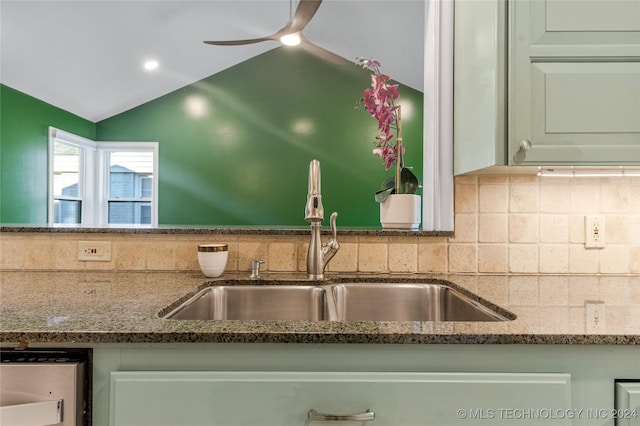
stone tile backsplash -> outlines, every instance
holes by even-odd
[[[419,272],[491,274],[640,274],[640,178],[603,179],[581,178],[566,180],[528,176],[481,176],[457,176],[455,188],[455,234],[454,238],[432,237],[398,237],[344,236],[340,237],[341,249],[327,269],[334,272],[355,272],[404,273]],[[249,271],[251,259],[265,259],[264,271],[305,271],[308,236],[209,235],[97,234],[4,233],[0,238],[0,270],[130,270],[169,271],[198,270],[196,245],[213,242],[229,243],[228,271]],[[113,257],[111,262],[84,262],[76,260],[77,242],[82,240],[107,240],[112,242]],[[599,214],[605,217],[607,246],[602,249],[585,249],[584,244],[584,218],[585,214]],[[531,293],[519,296],[518,288],[508,291],[509,297],[530,297]],[[572,292],[565,286],[555,286],[553,292]]]

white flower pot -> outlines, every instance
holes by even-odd
[[[422,208],[420,195],[411,194],[391,194],[384,202],[380,204],[380,221],[383,229],[397,229],[418,230],[421,220],[421,212]]]

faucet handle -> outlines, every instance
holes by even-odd
[[[260,265],[266,262],[263,260],[252,260],[251,263],[251,273],[250,278],[253,279],[259,279],[260,277]]]
[[[333,212],[330,217],[330,224],[332,232],[332,238],[333,240],[337,240],[337,227],[336,222],[338,214],[337,212]]]

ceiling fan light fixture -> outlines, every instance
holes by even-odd
[[[295,46],[300,44],[301,40],[299,32],[294,32],[296,33],[292,33],[286,34],[280,37],[280,40],[282,44],[289,46]]]

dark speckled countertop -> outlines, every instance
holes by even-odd
[[[454,288],[471,293],[518,316],[515,320],[503,322],[392,322],[274,321],[183,321],[161,319],[158,314],[169,309],[204,285],[206,280],[200,273],[98,272],[44,272],[0,272],[0,341],[4,343],[148,343],[181,342],[286,343],[328,343],[433,344],[451,343],[476,344],[640,344],[640,276],[531,276],[419,275],[397,276],[354,275],[330,276],[331,280],[383,281],[394,280],[425,281],[449,281]],[[584,302],[594,300],[603,302],[606,308],[605,321],[599,334],[586,334]],[[281,275],[267,274],[267,281],[305,281],[304,275],[285,274]],[[247,278],[247,274],[231,275],[224,274],[217,284]]]

